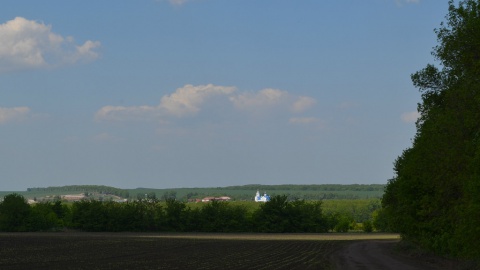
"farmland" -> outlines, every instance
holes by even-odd
[[[123,233],[95,233],[64,232],[60,233],[0,233],[0,269],[7,269],[193,269],[331,269],[330,256],[332,252],[353,241],[380,239],[398,239],[398,235],[392,234],[194,234],[145,234]]]

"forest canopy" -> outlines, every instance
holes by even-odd
[[[414,86],[420,90],[422,101],[418,106],[419,118],[416,123],[417,131],[411,147],[403,151],[394,164],[395,176],[387,185],[382,201],[383,208],[391,230],[400,232],[403,238],[442,255],[467,258],[480,258],[480,214],[480,49],[480,0],[458,1],[449,1],[448,13],[445,20],[436,31],[438,45],[433,48],[432,54],[439,66],[430,64],[411,76]]]

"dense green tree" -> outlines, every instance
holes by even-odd
[[[307,202],[303,200],[289,201],[287,195],[276,195],[271,198],[271,200],[263,204],[253,215],[253,220],[256,232],[272,232],[276,233],[293,232],[326,232],[328,229],[328,223],[326,217],[322,214],[321,201]]]
[[[389,222],[388,218],[385,213],[384,209],[376,209],[372,214],[372,224],[374,229],[378,231],[389,232],[393,231],[389,226]]]
[[[289,222],[288,232],[326,232],[328,229],[327,221],[322,211],[322,201],[314,201],[308,202],[304,200],[297,200],[287,204],[287,214]]]
[[[373,232],[373,225],[372,221],[368,220],[366,221],[364,221],[362,225],[363,225],[363,231],[368,233]]]
[[[165,214],[165,218],[163,223],[167,230],[172,231],[185,231],[187,228],[186,224],[188,224],[188,215],[190,212],[185,203],[176,200],[172,198],[166,200]]]
[[[348,232],[350,228],[351,230],[351,225],[353,222],[353,218],[349,216],[345,215],[340,215],[342,216],[339,216],[336,225],[335,223],[334,231],[337,232]]]
[[[288,227],[287,208],[288,203],[286,195],[276,195],[271,198],[271,200],[261,205],[254,215],[256,230],[260,232],[273,232],[277,233],[282,232],[286,232]]]
[[[238,205],[232,205],[227,202],[216,201],[212,201],[204,205],[201,209],[199,217],[200,217],[199,221],[201,225],[199,229],[206,232],[236,232],[249,231],[250,229],[248,225],[249,223],[247,217],[247,210],[245,207]]]
[[[35,204],[31,207],[31,211],[28,220],[28,224],[27,229],[30,231],[37,231],[58,230],[63,228],[64,223],[62,218],[65,216],[63,212],[61,214],[63,215],[61,219],[54,210],[56,203],[54,204],[47,202],[41,202]],[[58,209],[62,205],[55,207]]]
[[[5,196],[3,200],[0,204],[0,231],[28,231],[28,220],[30,216],[31,210],[30,206],[27,202],[25,198],[18,194],[14,193]]]
[[[417,122],[417,130],[412,147],[404,151],[394,164],[396,177],[388,182],[382,202],[388,227],[401,233],[402,237],[441,254],[476,258],[480,257],[480,247],[476,244],[480,239],[480,218],[478,214],[480,209],[480,177],[478,173],[480,163],[480,0],[469,0],[457,2],[449,1],[449,8],[445,23],[435,30],[439,43],[433,50],[432,54],[440,64],[440,69],[433,65],[429,65],[412,75],[412,81],[422,94],[422,101],[418,106],[420,117]]]
[[[104,203],[100,201],[92,200],[84,200],[76,202],[72,205],[72,226],[75,228],[87,231],[107,231],[108,215]]]

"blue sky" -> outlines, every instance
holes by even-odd
[[[212,0],[64,1],[4,0],[0,12],[0,190],[19,191],[34,187],[86,184],[108,185],[123,188],[149,187],[153,188],[204,187],[252,184],[357,184],[386,183],[393,175],[393,162],[410,144],[415,132],[416,107],[421,97],[410,81],[410,74],[435,61],[429,53],[437,43],[433,29],[439,27],[447,11],[447,1],[429,0],[369,0],[365,1],[295,0]]]

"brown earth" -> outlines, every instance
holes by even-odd
[[[272,235],[254,234],[245,235],[247,240],[242,239],[242,234],[236,234],[236,239],[228,239],[229,236],[212,234],[165,235],[149,234],[119,233],[26,233],[7,234],[0,234],[0,269],[157,269],[291,269],[332,269],[328,257],[331,250],[335,250],[337,241],[327,240],[318,241],[306,240],[294,240],[305,236],[294,237],[289,240],[283,240],[283,235],[277,235],[274,241]]]
[[[0,269],[210,269],[342,269],[394,269],[410,270],[417,269],[469,269],[452,262],[427,256],[417,257],[397,251],[395,247],[398,242],[398,235],[378,234],[243,234],[166,234],[61,232],[59,233],[0,233]]]
[[[332,253],[331,258],[335,269],[348,270],[361,270],[365,269],[372,270],[409,270],[458,269],[475,269],[469,268],[466,264],[454,261],[436,257],[432,255],[409,254],[407,251],[398,249],[399,240],[367,240],[363,241],[354,242],[343,247]]]

